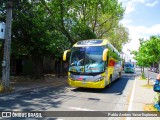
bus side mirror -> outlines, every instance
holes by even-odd
[[[67,56],[67,52],[68,53],[72,50],[66,50],[65,52],[64,50],[63,57],[63,61],[66,61]]]
[[[102,59],[104,61],[108,60],[107,59],[107,55],[109,50],[108,49],[104,49]]]

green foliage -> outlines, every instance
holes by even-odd
[[[80,40],[85,39],[105,38],[109,38],[110,40],[118,50],[122,50],[122,44],[128,42],[128,34],[127,30],[123,26],[118,23],[123,18],[124,10],[121,3],[118,2],[118,0],[57,0],[18,0],[13,2],[13,10],[12,33],[12,54],[17,57],[24,55],[30,56],[36,65],[36,62],[40,68],[41,65],[37,60],[42,61],[43,57],[50,56],[54,56],[54,58],[61,58],[64,50],[70,48],[72,44]],[[0,21],[5,22],[6,4],[7,0],[5,0],[0,2],[0,14],[1,12]],[[36,69],[42,69],[38,68]]]
[[[141,77],[142,80],[145,80],[146,79],[145,74],[146,73],[142,72]]]
[[[111,57],[118,61],[122,60],[120,57],[119,53],[116,51],[114,51],[110,50],[109,53]]]
[[[123,45],[130,41],[129,36],[129,30],[122,25],[123,24],[118,24],[117,26],[109,31],[108,34],[107,33],[104,37],[108,38],[113,45],[117,50],[121,52],[122,50]]]
[[[128,31],[123,25],[119,24],[119,22],[123,17],[124,11],[125,11],[121,3],[118,3],[118,0],[110,0],[106,1],[102,0],[84,0],[81,5],[82,5],[82,10],[77,12],[79,12],[83,15],[80,18],[81,21],[83,21],[83,23],[90,27],[92,31],[96,34],[97,38],[108,38],[115,48],[119,50],[120,52],[122,49],[122,44],[129,42],[128,33]]]
[[[151,36],[150,39],[145,41],[144,39],[140,39],[140,46],[139,51],[134,51],[131,53],[135,55],[135,59],[137,60],[137,65],[143,67],[148,67],[154,62],[159,62],[160,60],[160,36]]]
[[[107,1],[99,0],[82,0],[84,1],[78,0],[77,1],[69,0],[65,1],[61,0],[48,1],[42,0],[36,1],[38,0],[29,0],[31,1],[23,0],[18,1],[14,1],[13,10],[13,17],[12,32],[13,38],[12,53],[17,56],[24,55],[28,55],[33,56],[31,55],[44,56],[49,55],[53,53],[57,57],[61,56],[62,52],[57,53],[57,49],[58,50],[62,51],[67,48],[72,44],[79,40],[86,39],[92,39],[96,38],[105,37],[108,31],[112,30],[116,26],[118,26],[118,21],[123,18],[124,10],[121,3],[118,2],[118,0]],[[5,3],[1,10],[5,15]],[[121,46],[115,46],[121,49]],[[123,43],[121,41],[120,45]],[[109,37],[112,39],[112,36]]]
[[[6,8],[7,3],[6,5],[7,1],[7,0],[0,0],[0,22],[5,22]]]

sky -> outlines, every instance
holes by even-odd
[[[124,6],[126,10],[125,13],[124,18],[120,21],[124,26],[128,28],[129,32],[130,43],[127,43],[123,48],[123,52],[130,57],[131,57],[128,50],[138,50],[139,46],[139,38],[149,39],[150,36],[155,35],[160,35],[160,0],[119,0],[119,2],[122,2],[123,8]]]

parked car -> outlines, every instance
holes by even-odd
[[[158,68],[152,67],[150,67],[150,71],[152,72],[159,73],[159,72]]]

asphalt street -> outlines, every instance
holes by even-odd
[[[48,87],[36,89],[20,93],[16,93],[9,95],[0,97],[0,111],[127,111],[130,97],[132,90],[135,75],[137,74],[127,74],[123,73],[122,77],[116,81],[112,83],[112,85],[103,89],[94,89],[78,88],[74,88],[69,86],[65,84],[64,86],[58,87]],[[88,118],[82,116],[82,117],[78,118],[72,117],[63,117],[53,118],[56,119],[61,120],[82,119],[82,118],[87,120]],[[112,119],[110,118],[102,117],[101,119]],[[99,118],[94,117],[95,120],[99,119],[101,118],[97,117]],[[45,118],[48,119],[54,119],[52,118]],[[64,115],[64,112],[60,113]],[[70,112],[67,113],[70,114]],[[82,115],[77,115],[80,116]]]

